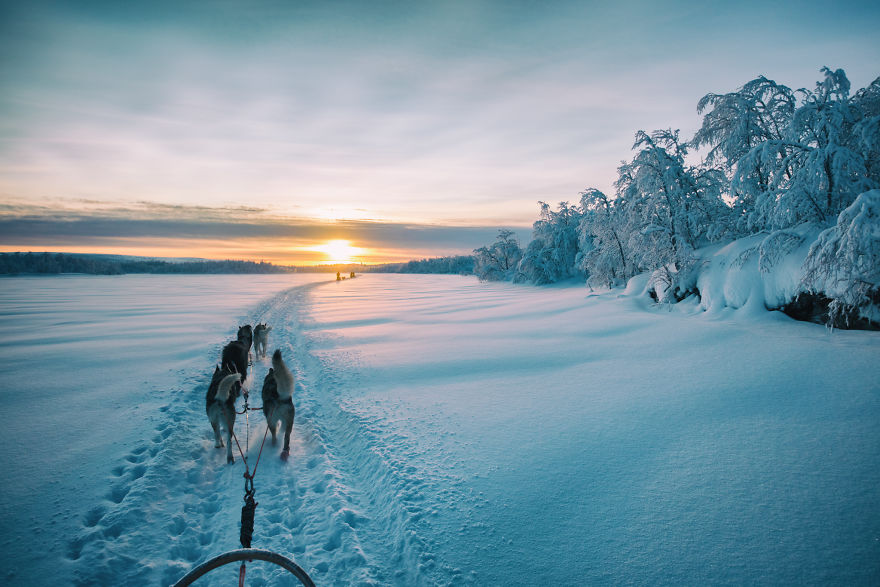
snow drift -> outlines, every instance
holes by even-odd
[[[640,293],[651,295],[661,302],[676,302],[690,294],[697,294],[702,309],[712,312],[728,308],[748,308],[756,311],[782,309],[786,311],[801,296],[810,296],[812,307],[799,309],[804,318],[835,325],[877,328],[880,315],[880,190],[872,190],[861,195],[840,214],[834,227],[823,230],[809,222],[794,228],[753,235],[722,245],[697,250],[686,270],[670,279],[671,267],[665,267],[652,273],[648,279],[636,280],[645,285]]]

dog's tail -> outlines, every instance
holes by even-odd
[[[241,375],[238,373],[233,373],[226,376],[221,380],[215,399],[222,402],[228,401],[229,394],[234,384],[240,381]]]
[[[272,361],[277,388],[278,395],[281,400],[286,400],[292,397],[294,386],[294,377],[284,362],[281,355],[280,349],[276,349],[272,357]]]

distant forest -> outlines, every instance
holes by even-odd
[[[292,272],[291,268],[260,262],[226,260],[222,261],[190,261],[176,262],[148,259],[141,260],[99,255],[52,253],[0,253],[0,274],[50,274],[73,273],[101,275],[142,274],[223,274],[231,273],[266,274]]]
[[[191,261],[167,261],[155,259],[143,259],[106,255],[72,254],[43,252],[0,253],[0,275],[45,274],[81,274],[104,275],[141,274],[260,274],[336,272],[427,273],[474,274],[474,259],[471,255],[417,260],[407,262],[368,266],[355,264],[344,264],[305,266],[283,266],[270,263],[232,260],[216,261],[205,260]]]
[[[366,266],[360,269],[364,272],[395,273],[438,274],[474,275],[475,260],[474,256],[447,256],[449,257],[430,258],[405,262]]]

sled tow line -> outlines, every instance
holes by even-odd
[[[246,468],[244,475],[245,481],[245,493],[241,516],[240,543],[246,549],[250,549],[254,530],[255,507],[259,504],[254,500],[255,490],[253,481],[257,470],[268,433],[272,412],[270,412],[263,438],[253,472],[250,471],[249,465],[246,457],[240,446],[239,442],[233,431],[233,436]],[[247,415],[250,410],[248,406],[248,396],[245,394],[245,404],[243,412],[246,416],[247,427],[246,432],[246,445],[249,444],[249,421]],[[242,561],[239,571],[239,587],[244,587],[246,567],[245,559],[241,559]]]

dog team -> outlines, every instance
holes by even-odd
[[[266,357],[268,337],[271,327],[261,323],[253,328],[249,324],[238,328],[237,339],[225,345],[222,351],[220,365],[215,367],[206,396],[206,412],[214,432],[216,449],[224,447],[224,435],[228,463],[233,463],[232,436],[236,415],[235,402],[242,392],[247,393],[247,387],[242,387],[246,380],[251,347],[258,359]],[[295,411],[292,399],[294,387],[294,377],[282,358],[280,349],[276,349],[272,356],[272,365],[264,379],[262,390],[262,409],[272,436],[273,445],[277,444],[276,436],[279,423],[284,425],[284,443],[281,458],[286,460],[290,450],[290,436],[294,420]]]

